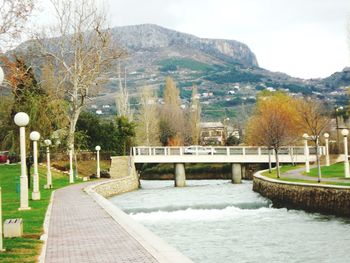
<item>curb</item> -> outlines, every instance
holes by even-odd
[[[193,263],[193,261],[188,258],[178,251],[178,250],[171,246],[142,225],[134,220],[128,215],[105,198],[101,195],[94,191],[94,188],[98,186],[104,184],[112,182],[108,181],[88,186],[83,190],[99,205],[119,224],[124,228],[124,230],[140,243],[156,260],[161,263]]]
[[[44,233],[41,235],[40,240],[43,241],[43,245],[38,260],[39,263],[45,263],[46,252],[48,235],[49,230],[49,226],[51,215],[52,208],[54,196],[56,190],[54,190],[51,195],[50,200],[47,211],[46,212],[43,226],[44,230]]]

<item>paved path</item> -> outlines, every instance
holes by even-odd
[[[313,177],[305,175],[303,173],[305,170],[304,166],[303,168],[300,168],[288,171],[280,176],[283,178],[287,178],[305,180],[317,182],[317,177]],[[345,179],[333,178],[322,178],[321,176],[321,182],[337,182],[341,183],[344,182],[349,183],[350,181]],[[316,168],[316,166],[310,166],[310,168]],[[321,174],[322,176],[322,173]]]
[[[55,262],[74,263],[96,263],[103,262],[108,263],[117,262],[124,263],[131,262],[135,263],[142,262],[146,263],[151,262],[157,262],[153,256],[130,235],[86,193],[82,189],[92,183],[85,183],[83,184],[73,185],[56,191],[54,197],[50,220],[45,261],[47,263]]]

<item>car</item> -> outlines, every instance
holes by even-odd
[[[184,149],[184,154],[190,154],[194,155],[199,154],[197,155],[213,154],[211,153],[215,154],[216,152],[216,150],[211,147],[207,147],[199,146],[193,145],[195,146],[189,146]]]
[[[1,153],[0,151],[0,163],[6,163],[8,160],[8,153],[10,152],[6,151],[2,151]]]

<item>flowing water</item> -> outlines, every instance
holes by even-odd
[[[142,181],[142,190],[124,194],[109,199],[116,205],[150,230],[196,262],[206,263],[251,262],[350,262],[350,220],[341,218],[300,211],[272,208],[270,201],[253,192],[251,182],[244,182],[240,185],[233,185],[229,181],[215,180],[187,181],[188,188],[175,188],[172,181]]]

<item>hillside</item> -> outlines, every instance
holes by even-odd
[[[227,117],[232,118],[237,117],[242,118],[255,102],[255,95],[261,90],[283,90],[294,96],[312,96],[323,100],[330,104],[342,104],[347,103],[347,91],[345,87],[350,86],[350,69],[338,72],[327,78],[306,80],[291,77],[283,73],[269,71],[259,67],[257,58],[247,45],[234,40],[214,39],[205,39],[150,24],[118,27],[112,29],[112,36],[114,41],[128,52],[128,57],[121,62],[121,67],[125,68],[127,85],[131,95],[131,100],[133,107],[137,107],[137,96],[141,87],[148,85],[159,91],[160,96],[164,85],[165,76],[172,76],[180,89],[184,106],[188,105],[191,92],[191,88],[193,84],[197,85],[201,94],[202,114],[205,119],[217,120]],[[104,114],[114,113],[115,109],[114,104],[115,93],[117,89],[117,63],[114,63],[109,81],[99,96],[94,99],[89,107],[92,112],[100,108]],[[112,107],[101,107],[108,104]],[[23,50],[24,44],[19,49]]]

